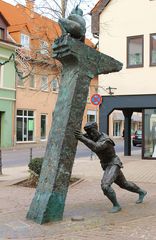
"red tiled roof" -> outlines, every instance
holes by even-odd
[[[0,3],[0,10],[5,17],[8,22],[11,26],[9,30],[14,31],[21,31],[24,25],[28,27],[29,31],[33,34],[37,34],[46,33],[49,39],[49,40],[53,41],[55,38],[61,34],[61,31],[59,25],[54,21],[48,18],[34,12],[32,13],[33,15],[27,13],[26,8],[23,6],[19,4],[15,6],[12,5],[1,0]]]
[[[3,1],[4,0],[0,0],[0,10],[10,25],[8,29],[10,33],[11,32],[19,32],[25,28],[26,27],[27,27],[29,32],[37,38],[41,38],[45,36],[45,34],[52,43],[57,37],[61,35],[61,30],[58,23],[50,19],[35,12],[30,12],[30,14],[28,13],[27,8],[20,4],[18,4],[15,6],[12,5]],[[94,47],[94,45],[90,40],[86,39],[85,43],[91,47]]]

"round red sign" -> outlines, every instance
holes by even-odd
[[[91,98],[91,103],[95,105],[100,105],[102,101],[102,98],[100,94],[93,94]]]

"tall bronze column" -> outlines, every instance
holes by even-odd
[[[80,130],[84,111],[86,105],[90,82],[92,78],[100,74],[105,74],[121,70],[122,64],[114,59],[101,53],[79,41],[67,35],[56,40],[53,46],[53,57],[61,62],[63,66],[62,79],[59,94],[54,113],[52,126],[50,131],[45,155],[38,186],[27,215],[27,218],[35,221],[40,224],[51,221],[57,221],[63,218],[64,207],[73,165],[77,145],[77,141],[73,132],[75,128]]]

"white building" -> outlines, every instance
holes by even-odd
[[[138,112],[142,113],[143,123],[142,129],[143,131],[143,158],[150,158],[154,157],[155,138],[154,133],[156,118],[156,29],[155,25],[156,19],[156,0],[100,0],[92,10],[92,31],[94,35],[99,36],[99,51],[109,55],[123,63],[123,69],[119,72],[99,77],[99,86],[107,86],[105,85],[117,88],[116,89],[113,96],[103,96],[103,102],[100,108],[100,129],[108,132],[108,130],[113,131],[109,125],[108,117],[115,110],[120,110],[123,112],[125,119],[125,155],[131,155],[131,117],[134,112]]]

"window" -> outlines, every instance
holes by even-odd
[[[87,113],[87,122],[96,122],[96,111],[92,110],[88,110]]]
[[[17,76],[16,74],[17,84],[19,86],[24,86],[24,79],[22,79],[23,75],[23,72],[18,72]]]
[[[156,33],[154,34],[150,34],[150,64],[151,66],[155,66],[156,64]]]
[[[144,122],[143,120],[144,125],[143,138],[143,157],[148,158],[156,158],[156,109],[145,109],[144,112],[143,117],[144,115]]]
[[[87,99],[87,103],[90,103],[91,101],[90,96],[91,98],[91,91],[89,86],[88,96]]]
[[[30,88],[35,88],[35,79],[34,75],[31,74],[29,77],[29,84]]]
[[[41,140],[45,140],[46,138],[46,115],[44,114],[42,115],[41,116]]]
[[[143,67],[143,36],[134,36],[132,37],[128,37],[127,40],[127,68],[136,67]]]
[[[17,142],[33,141],[34,139],[34,113],[33,111],[25,110],[17,110],[17,124],[16,122],[17,127],[16,132]]]
[[[51,82],[51,90],[54,91],[58,91],[58,87],[59,89],[58,84],[58,80],[57,79],[53,79]]]
[[[23,72],[18,72],[18,74],[16,76],[17,82],[17,86],[22,86],[20,87],[24,86],[24,79],[22,79],[23,75]]]
[[[113,124],[113,136],[120,136],[121,134],[120,135],[121,127],[121,121],[114,121]]]
[[[41,81],[41,90],[44,91],[48,91],[48,77],[46,76],[42,76]]]
[[[4,41],[4,29],[2,28],[0,28],[0,39],[3,39]]]
[[[40,41],[40,47],[41,51],[40,49],[41,54],[48,54],[48,43],[45,41]]]
[[[22,34],[21,35],[21,45],[24,47],[29,49],[30,45],[30,37],[28,35]]]

